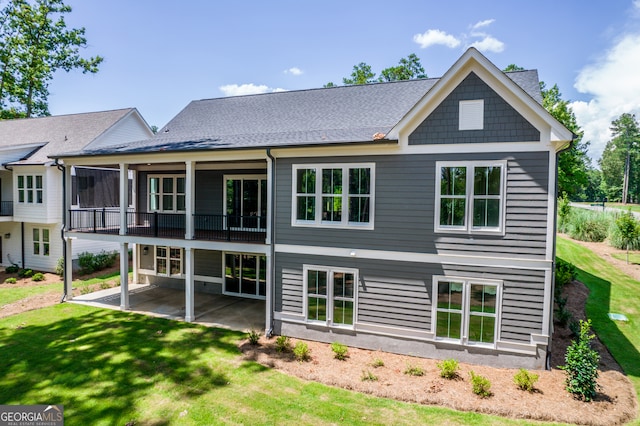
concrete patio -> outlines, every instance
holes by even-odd
[[[265,326],[265,301],[222,295],[218,295],[203,293],[195,293],[194,301],[195,323],[205,325],[225,328],[242,331],[254,330],[264,332]],[[183,321],[185,314],[185,295],[184,291],[160,287],[153,285],[129,284],[129,311],[142,314]],[[70,302],[104,308],[120,310],[120,286],[74,297]]]

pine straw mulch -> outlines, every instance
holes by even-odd
[[[311,350],[311,360],[307,362],[295,361],[292,354],[280,354],[275,349],[275,339],[268,340],[262,337],[258,346],[254,346],[245,340],[239,345],[245,359],[251,360],[299,378],[381,397],[422,404],[446,407],[458,410],[492,414],[512,418],[594,425],[610,425],[627,423],[637,416],[638,407],[637,398],[633,385],[605,347],[598,339],[594,340],[594,347],[601,355],[598,381],[598,394],[593,402],[584,402],[576,399],[565,390],[565,372],[557,368],[564,363],[564,354],[572,339],[570,329],[555,324],[551,359],[552,371],[534,371],[540,376],[533,392],[520,391],[513,382],[513,376],[518,370],[460,363],[459,375],[454,381],[440,378],[437,360],[427,359],[349,347],[349,357],[344,361],[336,360],[329,344],[304,340]],[[572,313],[574,319],[585,319],[584,308],[589,291],[582,283],[574,282],[565,286],[565,295],[569,294],[567,307]],[[490,379],[492,396],[481,398],[472,393],[469,372],[473,371]],[[404,373],[408,366],[416,366],[424,369],[424,375],[420,377],[410,376]],[[377,377],[378,381],[363,381],[363,376],[369,373]],[[377,359],[383,360],[384,366],[375,368],[372,363]],[[292,345],[301,339],[291,339]],[[600,248],[600,254],[608,249]]]

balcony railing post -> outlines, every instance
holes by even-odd
[[[96,212],[97,212],[94,208],[93,213],[93,233],[96,233],[96,226],[97,216]]]
[[[158,237],[158,212],[154,212],[153,216],[154,228],[153,227],[154,233],[154,237]]]
[[[102,209],[102,227],[106,227],[106,209],[104,206]]]

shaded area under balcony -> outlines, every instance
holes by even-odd
[[[13,208],[14,204],[13,201],[0,201],[0,216],[13,216]]]
[[[199,240],[265,243],[266,235],[266,218],[258,216],[237,216],[225,215],[197,214],[193,216],[194,232],[194,239]],[[127,212],[126,219],[126,235],[179,239],[184,239],[186,231],[186,215],[178,213],[140,212]],[[106,234],[120,234],[120,210],[103,208],[102,209],[78,209],[70,210],[70,222],[67,230],[74,232]]]

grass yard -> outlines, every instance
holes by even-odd
[[[557,240],[557,257],[572,263],[578,268],[578,280],[584,283],[590,291],[586,306],[586,313],[588,318],[592,319],[594,329],[633,383],[640,400],[640,299],[638,295],[640,291],[640,283],[622,272],[588,249],[568,239],[559,236]],[[607,315],[609,312],[627,315],[629,322],[619,322],[610,320]]]
[[[31,296],[48,293],[57,293],[61,295],[62,293],[63,283],[54,283],[52,284],[46,284],[23,287],[12,287],[12,284],[0,284],[0,294],[2,295],[2,299],[0,302],[0,307]]]
[[[69,425],[155,424],[355,424],[425,424],[504,425],[533,423],[387,400],[297,379],[240,358],[236,343],[245,336],[241,333],[116,311],[98,309],[81,305],[62,304],[5,318],[0,321],[0,404],[63,404],[65,408],[65,423]]]
[[[640,264],[640,253],[635,252],[631,253],[630,251],[628,258],[628,262],[631,264]],[[622,261],[627,262],[627,254],[625,253],[613,253],[612,256],[613,257],[617,259]]]

